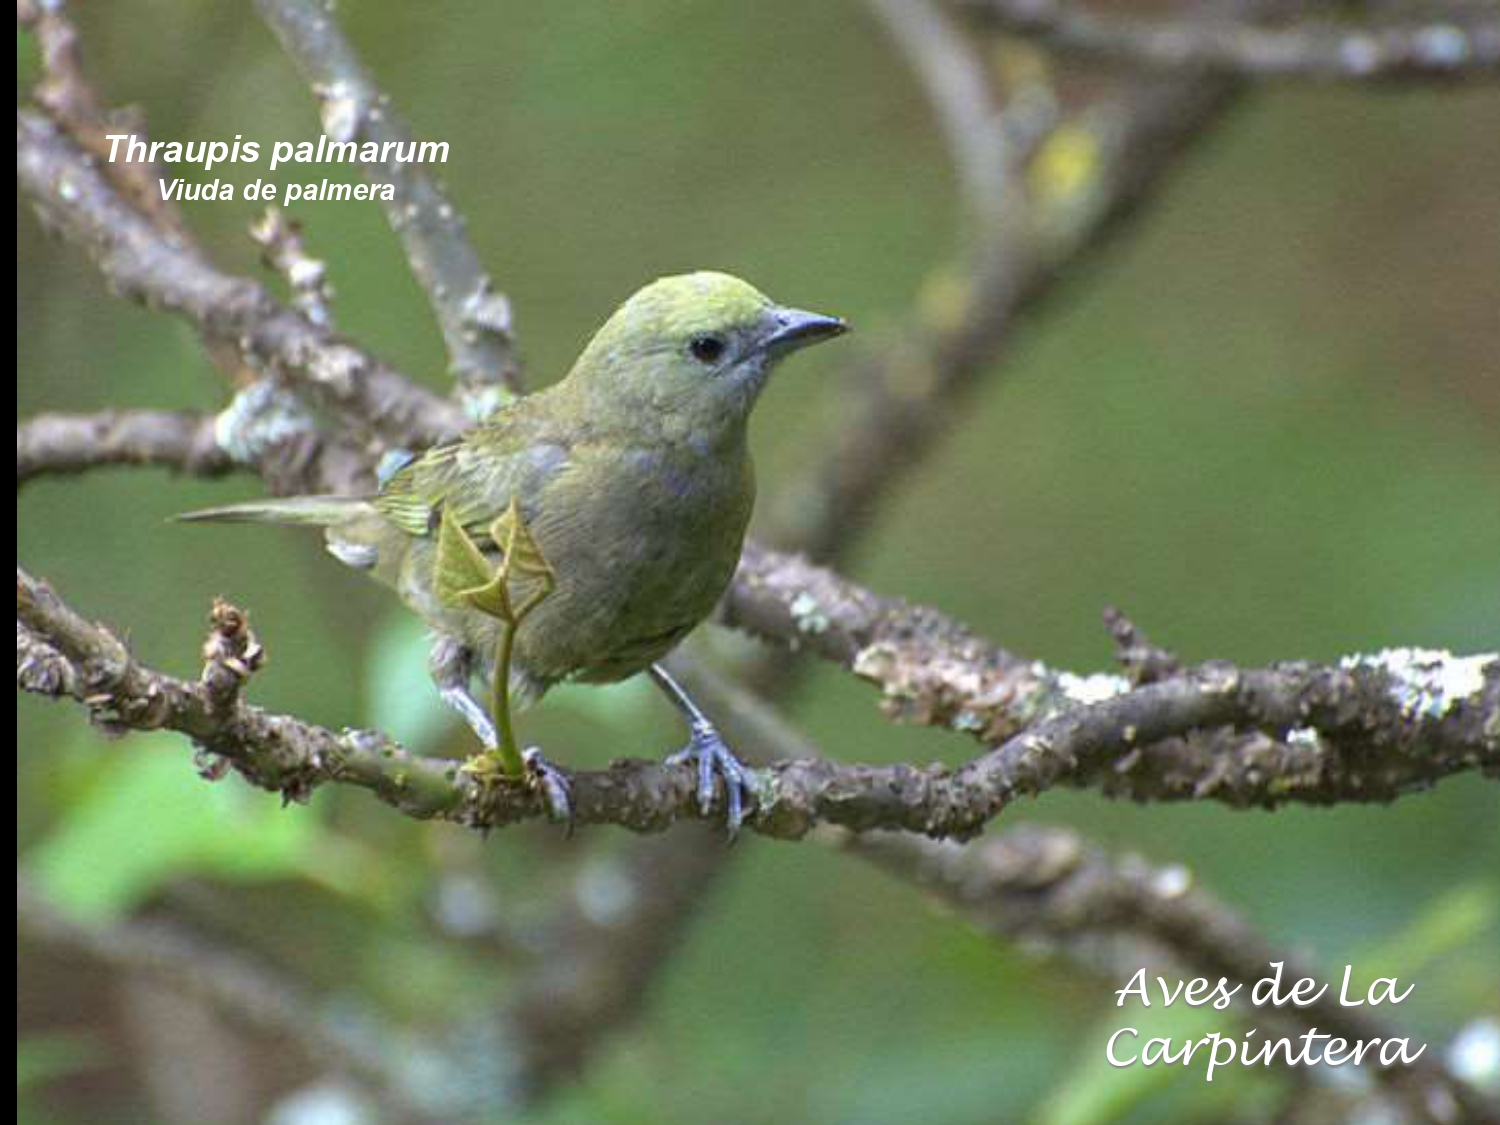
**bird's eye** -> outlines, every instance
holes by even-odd
[[[692,338],[689,345],[690,351],[694,358],[703,363],[710,364],[717,362],[722,356],[726,348],[726,343],[722,337],[711,334],[702,334]]]

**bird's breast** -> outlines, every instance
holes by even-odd
[[[541,605],[517,638],[522,656],[540,667],[547,678],[619,679],[634,674],[662,656],[711,611],[726,588],[737,564],[754,500],[753,470],[747,456],[711,456],[692,449],[627,449],[562,474],[541,502],[534,532],[558,575],[557,592]]]

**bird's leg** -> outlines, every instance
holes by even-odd
[[[504,771],[497,769],[500,740],[488,711],[472,694],[471,681],[475,663],[473,652],[453,637],[439,637],[433,645],[429,659],[430,675],[443,701],[460,714],[484,746],[484,751],[466,763],[466,771],[483,780],[492,780]],[[543,757],[539,749],[532,747],[523,753],[526,780],[541,791],[552,819],[566,823],[571,833],[573,817],[569,786],[565,775]]]
[[[736,757],[710,720],[661,664],[653,664],[650,669],[651,678],[689,722],[690,740],[685,748],[665,759],[669,765],[695,761],[698,769],[698,798],[700,809],[706,817],[712,810],[718,777],[723,779],[726,801],[726,821],[731,839],[736,835],[741,824],[746,806],[755,800],[748,769]]]
[[[470,688],[473,666],[472,652],[453,638],[439,637],[434,643],[429,656],[429,673],[444,702],[459,713],[486,749],[498,746],[498,737],[492,722],[484,706],[475,699]]]

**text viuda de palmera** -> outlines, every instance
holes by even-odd
[[[291,164],[332,163],[378,164],[384,166],[412,163],[446,163],[449,149],[447,142],[415,141],[338,141],[321,134],[316,141],[275,141],[270,147],[268,170]],[[224,163],[253,164],[261,161],[263,145],[236,135],[233,141],[149,142],[133,134],[108,134],[110,162],[199,165],[206,171]],[[279,184],[259,180],[245,185],[243,198],[250,201],[281,202],[349,200],[392,200],[395,194],[392,184],[352,184],[324,179],[319,182]],[[233,200],[236,196],[235,185],[226,181],[190,182],[180,179],[160,178],[159,185],[163,200]]]

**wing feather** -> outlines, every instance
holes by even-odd
[[[490,524],[508,508],[512,494],[518,495],[527,521],[537,519],[536,502],[548,481],[567,467],[571,443],[546,425],[547,415],[536,408],[539,395],[519,401],[462,439],[429,450],[389,477],[372,504],[389,523],[415,538],[433,535],[441,512],[446,506],[476,541],[487,535]]]

